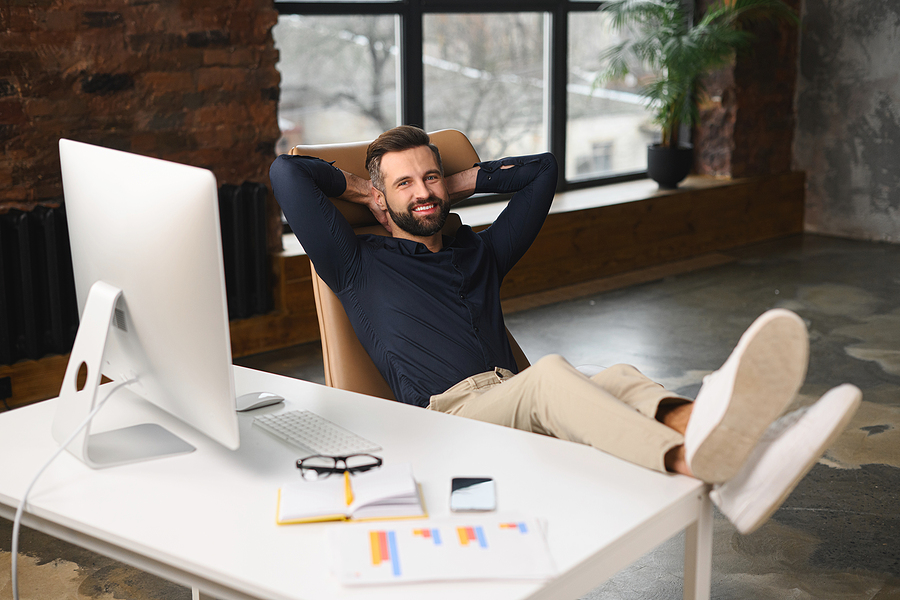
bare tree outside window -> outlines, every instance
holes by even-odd
[[[398,56],[396,40],[396,16],[326,16],[318,17],[290,15],[281,17],[272,31],[280,56],[277,66],[282,76],[279,118],[282,135],[276,151],[284,154],[294,145],[359,141],[373,138],[385,130],[398,124],[396,87]]]
[[[544,124],[546,87],[544,29],[545,15],[541,13],[492,13],[488,14],[429,14],[424,17],[424,42],[426,126],[430,129],[457,128],[465,132],[482,157],[493,158],[511,154],[526,154],[547,150],[547,143]]]

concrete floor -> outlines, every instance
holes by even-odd
[[[900,600],[900,255],[900,245],[886,245],[804,235],[730,252],[722,257],[722,265],[510,314],[507,325],[532,360],[555,351],[577,364],[631,363],[673,390],[693,397],[703,376],[720,366],[745,328],[763,311],[774,306],[793,309],[806,320],[811,336],[811,361],[807,378],[795,405],[808,405],[833,386],[850,381],[864,390],[864,404],[846,431],[768,523],[751,536],[741,536],[717,513],[715,523],[712,598],[725,600],[806,599]],[[110,560],[28,530],[22,540],[21,590],[23,599],[190,599],[190,591]],[[683,540],[677,536],[585,597],[590,600],[680,599]],[[240,360],[240,364],[322,382],[323,376],[319,345],[308,345]],[[0,519],[0,600],[10,599],[9,576],[10,523]]]

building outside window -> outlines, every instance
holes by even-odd
[[[573,13],[569,15],[567,66],[567,91],[566,164],[565,173],[568,181],[646,170],[646,146],[659,140],[659,128],[655,125],[642,97],[637,94],[641,73],[629,75],[625,81],[610,83],[601,87],[593,85],[596,75],[602,67],[599,59],[603,50],[622,40],[611,29],[607,15],[596,11],[587,13]]]

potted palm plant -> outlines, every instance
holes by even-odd
[[[613,29],[627,34],[625,40],[609,48],[601,57],[607,67],[598,75],[595,85],[622,79],[640,65],[652,75],[641,84],[640,93],[654,113],[654,120],[661,128],[661,142],[648,147],[648,174],[663,187],[675,187],[689,173],[692,163],[692,147],[679,141],[681,125],[692,126],[698,119],[697,99],[704,93],[703,76],[730,63],[737,50],[747,47],[754,37],[742,27],[748,23],[765,19],[779,19],[798,23],[797,15],[780,0],[713,0],[700,20],[694,24],[691,12],[686,11],[681,0],[612,0],[599,9],[611,15]]]

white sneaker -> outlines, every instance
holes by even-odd
[[[803,382],[808,362],[809,342],[805,325],[799,315],[784,309],[773,309],[764,313],[748,328],[723,366],[705,379],[696,399],[686,431],[684,444],[686,460],[694,476],[708,483],[722,483],[735,475],[767,427],[786,409]]]
[[[742,534],[752,533],[777,510],[796,486],[844,429],[858,408],[862,397],[861,390],[850,384],[845,384],[831,390],[812,406],[795,411],[776,421],[767,431],[738,474],[726,483],[714,487],[710,494],[712,500]]]

